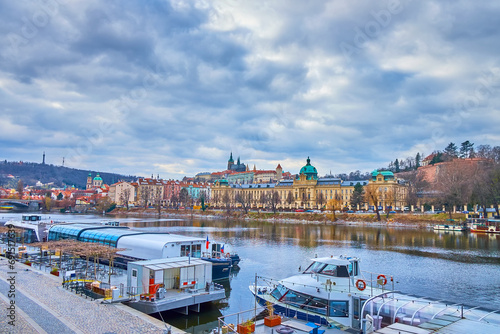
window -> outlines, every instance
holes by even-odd
[[[348,317],[348,302],[346,301],[332,301],[331,300],[330,305],[329,315],[335,317]]]
[[[315,262],[309,266],[305,271],[305,273],[317,273],[321,271],[326,265],[323,263],[317,262]]]
[[[132,277],[137,277],[137,270],[136,269],[132,269]]]
[[[271,293],[272,296],[278,300],[280,300],[287,291],[287,288],[282,285],[278,285]]]

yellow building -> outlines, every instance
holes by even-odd
[[[325,207],[328,201],[335,201],[340,209],[365,209],[376,204],[369,199],[362,205],[355,208],[350,208],[351,198],[356,184],[358,183],[365,187],[370,184],[377,189],[377,205],[381,206],[402,207],[405,196],[405,186],[397,180],[393,173],[386,171],[380,172],[376,171],[372,173],[372,180],[344,181],[338,178],[329,177],[319,178],[317,170],[310,162],[309,158],[298,174],[293,180],[283,180],[276,183],[232,184],[225,180],[220,180],[216,182],[212,190],[212,204],[216,206],[225,206],[238,207],[245,205],[251,208],[268,208],[272,206],[269,199],[274,192],[279,196],[274,196],[277,208],[296,209],[319,209]]]

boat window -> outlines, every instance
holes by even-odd
[[[329,315],[333,317],[348,317],[348,302],[346,301],[330,301],[330,306]]]
[[[356,261],[349,263],[348,268],[348,272],[349,276],[358,276],[358,265],[357,261]],[[347,276],[342,276],[345,277],[349,277]]]
[[[190,250],[190,245],[181,245],[181,252],[180,256],[184,257],[185,256],[189,256]]]
[[[324,299],[316,298],[312,298],[307,304],[304,308],[305,309],[321,314],[326,315],[327,305],[327,301]]]
[[[305,271],[305,273],[317,273],[321,271],[326,265],[323,263],[317,262],[315,262],[309,266]]]
[[[337,266],[332,264],[329,264],[325,266],[321,271],[322,274],[333,276],[337,276]]]
[[[278,300],[280,300],[285,293],[287,292],[287,288],[282,285],[278,285],[271,293],[272,296]]]
[[[347,266],[337,266],[337,277],[349,277],[348,269]]]
[[[283,297],[281,301],[299,307],[304,308],[305,304],[308,302],[311,297],[296,292],[292,290],[289,290],[287,294]]]

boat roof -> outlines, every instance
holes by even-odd
[[[149,260],[129,262],[129,264],[138,265],[154,271],[166,269],[186,267],[190,266],[199,265],[211,265],[211,263],[207,261],[202,260],[198,258],[178,257],[174,258],[166,258]]]
[[[359,259],[355,257],[334,256],[330,256],[332,257],[327,257],[315,258],[311,259],[311,261],[335,265],[341,265],[346,266],[355,261],[359,261]]]

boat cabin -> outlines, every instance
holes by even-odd
[[[302,273],[305,274],[315,274],[336,277],[348,278],[353,277],[359,276],[359,264],[358,266],[359,259],[354,257],[326,257],[324,258],[317,258],[313,259],[313,263]]]
[[[22,221],[26,223],[34,223],[42,220],[42,216],[38,215],[22,215]]]
[[[195,258],[181,257],[169,258],[130,262],[127,265],[127,286],[135,289],[135,294],[142,295],[154,296],[161,287],[165,290],[159,290],[165,293],[171,290],[196,289],[202,289],[212,282],[212,265],[210,262]]]

